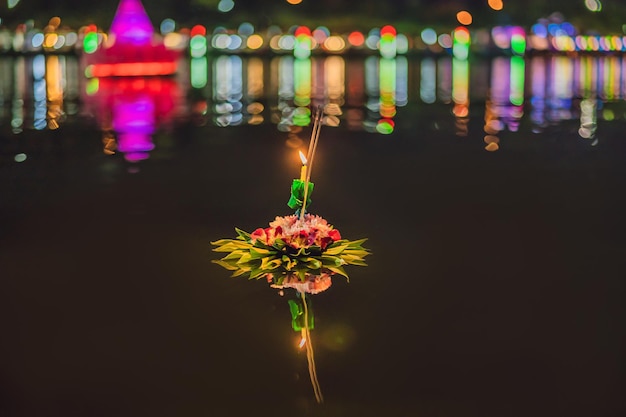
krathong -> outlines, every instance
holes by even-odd
[[[345,269],[346,265],[366,266],[364,259],[371,252],[362,246],[366,239],[350,240],[342,238],[340,231],[320,216],[306,212],[314,186],[310,180],[312,167],[322,122],[322,112],[319,108],[315,115],[308,154],[305,158],[301,152],[302,166],[300,179],[293,179],[288,207],[295,210],[295,214],[278,216],[266,227],[257,229],[250,233],[235,227],[237,237],[233,239],[220,239],[212,243],[216,252],[227,253],[223,258],[212,261],[233,272],[232,277],[243,276],[252,279],[266,279],[270,287],[279,289],[282,295],[285,289],[296,289],[297,298],[288,300],[292,319],[292,329],[301,333],[301,347],[306,347],[309,373],[317,402],[323,402],[323,398],[317,377],[310,331],[314,328],[314,323],[310,295],[317,294],[326,290],[331,286],[333,276],[340,275],[348,279],[348,275]]]

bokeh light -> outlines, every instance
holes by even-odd
[[[339,52],[346,48],[346,44],[343,38],[339,36],[330,36],[324,41],[323,45],[325,49],[331,52]]]
[[[593,12],[600,12],[602,9],[602,5],[600,1],[598,0],[585,0],[585,5],[587,9]]]
[[[221,0],[218,4],[218,10],[223,13],[226,13],[230,11],[234,8],[234,4],[235,5],[233,0]]]
[[[457,19],[460,24],[465,25],[469,25],[472,23],[473,19],[471,14],[467,11],[459,11],[456,16]]]
[[[365,37],[362,33],[357,31],[352,31],[348,36],[348,41],[351,45],[355,47],[359,47],[363,45],[365,41]]]
[[[427,45],[434,45],[437,41],[437,34],[435,30],[431,28],[426,28],[422,30],[421,35],[420,35],[423,42]]]
[[[240,24],[238,28],[237,33],[242,36],[249,36],[253,34],[255,30],[253,25],[249,22],[245,22]]]
[[[246,46],[250,49],[255,50],[261,48],[264,42],[263,37],[258,34],[254,34],[250,36],[249,36],[246,41]]]
[[[497,11],[502,10],[504,5],[502,0],[488,0],[488,4],[492,9]]]
[[[160,31],[162,35],[165,35],[174,31],[176,26],[174,20],[170,18],[166,18],[161,22],[160,27]]]

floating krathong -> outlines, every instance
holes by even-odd
[[[315,116],[308,154],[305,158],[301,152],[302,166],[300,179],[293,179],[288,207],[295,210],[295,214],[277,217],[264,228],[258,228],[250,233],[235,227],[237,237],[233,239],[220,239],[212,243],[215,252],[228,253],[223,258],[212,261],[233,272],[232,277],[244,276],[250,279],[266,279],[270,286],[281,291],[292,289],[296,290],[297,298],[289,300],[293,330],[301,333],[301,346],[306,347],[309,372],[317,402],[323,402],[323,398],[317,377],[310,331],[314,326],[310,296],[327,290],[331,285],[333,276],[341,275],[348,279],[348,275],[344,267],[348,265],[366,266],[364,259],[371,252],[362,246],[366,239],[352,240],[344,239],[336,228],[320,216],[306,212],[314,184],[310,181],[311,171],[322,121],[322,112],[319,108]]]

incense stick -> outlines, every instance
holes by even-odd
[[[320,110],[319,106],[314,113],[314,114],[312,131],[306,158],[307,158],[307,165],[311,158],[312,158],[313,146],[319,125],[318,123],[319,119],[318,114]]]
[[[318,141],[321,128],[322,116],[322,109],[318,106],[315,114],[314,121],[308,153],[307,159],[307,163],[306,178],[304,184],[304,191],[303,202],[300,214],[300,220],[304,219],[305,210],[308,197],[308,191],[312,168],[312,164],[317,146]]]

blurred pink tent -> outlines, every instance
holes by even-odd
[[[177,70],[177,65],[181,52],[177,50],[168,49],[164,44],[161,36],[155,33],[154,28],[140,0],[121,0],[111,25],[108,40],[98,47],[94,53],[83,53],[83,60],[85,74],[89,77],[130,76],[154,76],[174,74]]]

